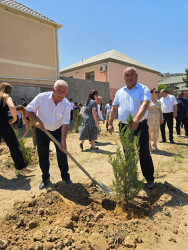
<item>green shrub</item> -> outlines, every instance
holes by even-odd
[[[78,131],[78,127],[82,125],[82,117],[83,116],[79,115],[79,110],[74,111],[76,112],[76,115],[74,119],[74,128],[76,133],[78,133],[79,129]]]
[[[100,134],[101,132],[100,120],[101,119],[97,118],[97,124],[98,122],[97,130],[97,134]]]
[[[168,87],[166,85],[162,84],[158,84],[158,92],[159,94],[162,89],[166,89],[168,92],[169,93],[170,92]]]
[[[31,165],[32,163],[32,156],[30,148],[26,147],[25,145],[24,138],[20,138],[19,136],[19,132],[18,129],[15,129],[13,128],[19,143],[20,147],[20,148],[22,152],[23,157],[26,164],[26,166]]]
[[[119,145],[116,150],[116,157],[113,158],[110,154],[109,161],[113,167],[113,171],[114,173],[115,179],[113,182],[114,189],[116,190],[118,198],[119,198],[127,203],[128,203],[134,198],[135,198],[143,186],[143,181],[139,181],[138,178],[138,172],[137,165],[139,157],[139,135],[135,136],[134,133],[129,127],[132,122],[133,119],[130,113],[128,119],[128,124],[125,133],[123,128],[121,132],[120,133],[120,140],[122,145],[125,152],[123,152]]]

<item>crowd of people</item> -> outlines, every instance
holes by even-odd
[[[188,96],[181,91],[177,91],[177,98],[169,94],[165,88],[160,91],[161,98],[158,100],[158,92],[156,88],[149,90],[148,87],[138,82],[138,73],[134,67],[129,67],[124,70],[123,74],[125,86],[118,90],[113,101],[110,99],[104,109],[104,118],[102,112],[102,99],[97,90],[92,90],[89,94],[85,104],[74,102],[72,98],[68,101],[66,97],[68,90],[68,85],[66,81],[62,80],[57,80],[52,88],[52,91],[38,94],[28,105],[22,97],[20,105],[15,106],[11,97],[12,87],[9,83],[0,83],[0,134],[9,148],[10,152],[15,164],[15,168],[27,172],[31,171],[26,167],[18,141],[11,125],[20,119],[26,129],[24,135],[25,138],[31,128],[33,140],[33,147],[37,148],[39,159],[39,164],[42,174],[42,179],[39,188],[42,189],[47,185],[50,179],[49,145],[51,140],[45,132],[46,128],[61,144],[60,149],[55,143],[58,166],[60,170],[62,180],[68,184],[72,183],[70,178],[67,157],[65,152],[67,147],[66,141],[69,125],[69,123],[74,121],[78,115],[81,117],[81,122],[82,128],[79,138],[81,151],[84,151],[84,144],[85,140],[89,140],[91,144],[90,151],[95,153],[99,148],[95,146],[98,134],[98,118],[104,123],[106,119],[106,132],[113,133],[113,122],[118,116],[119,124],[119,131],[125,133],[127,128],[127,120],[129,113],[133,116],[133,121],[130,126],[136,136],[139,134],[139,156],[142,173],[146,180],[149,188],[154,188],[154,168],[152,158],[150,152],[159,150],[157,144],[160,130],[162,139],[160,143],[166,143],[165,125],[167,124],[169,131],[169,139],[170,143],[174,144],[173,131],[173,125],[174,117],[176,120],[176,134],[181,137],[181,129],[184,128],[186,137],[188,137]],[[20,116],[17,117],[17,111]]]

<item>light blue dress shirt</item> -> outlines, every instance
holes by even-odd
[[[147,101],[151,101],[151,94],[147,86],[141,84],[137,82],[137,83],[131,90],[126,87],[128,86],[125,86],[117,91],[113,102],[113,106],[118,105],[118,120],[123,123],[126,124],[127,124],[127,119],[129,112],[130,112],[134,119],[137,114],[141,105],[142,101],[147,100]],[[145,120],[148,116],[148,111],[146,111],[145,115],[144,115],[140,121],[141,121]]]

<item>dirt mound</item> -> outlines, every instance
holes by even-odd
[[[160,238],[164,237],[164,232],[169,224],[172,216],[176,215],[178,223],[174,224],[171,231],[171,235],[167,235],[166,243],[176,244],[178,240],[178,236],[183,232],[186,237],[185,230],[187,226],[186,220],[182,219],[181,208],[173,208],[179,205],[179,199],[184,206],[188,201],[187,195],[176,189],[168,183],[162,184],[158,184],[154,191],[147,190],[147,192],[143,191],[133,205],[129,206],[115,200],[103,193],[96,187],[91,184],[85,185],[78,183],[68,185],[62,181],[48,188],[46,193],[42,193],[37,197],[33,196],[31,200],[19,202],[15,203],[13,210],[7,214],[5,218],[0,221],[0,249],[78,249],[117,249],[136,248],[141,249],[160,241]],[[161,224],[160,231],[158,226],[165,219],[165,223]]]

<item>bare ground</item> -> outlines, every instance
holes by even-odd
[[[56,160],[54,144],[51,144],[50,163],[51,182],[45,191],[40,191],[38,187],[41,180],[41,173],[37,161],[37,155],[33,150],[33,159],[35,164],[31,167],[35,169],[31,175],[24,176],[15,174],[7,146],[2,142],[0,146],[0,204],[1,208],[0,217],[0,249],[126,249],[130,248],[143,249],[188,249],[188,243],[188,163],[188,138],[174,136],[175,144],[159,144],[160,151],[152,153],[155,168],[156,188],[149,190],[145,188],[140,192],[138,197],[130,207],[112,197],[108,196],[98,188],[94,186],[88,178],[74,163],[69,160],[70,174],[74,185],[67,185],[61,181],[60,175]],[[105,128],[102,124],[102,131],[98,139],[99,149],[97,153],[92,153],[88,150],[90,145],[87,141],[84,145],[84,152],[80,152],[78,139],[79,135],[75,133],[68,133],[68,150],[85,169],[98,181],[111,187],[113,178],[113,171],[108,159],[108,153],[115,154],[118,141],[117,122],[113,136],[105,132]],[[32,149],[32,138],[26,138],[26,145]]]

